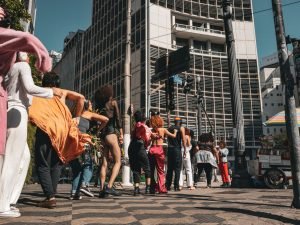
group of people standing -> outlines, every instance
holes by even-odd
[[[113,187],[121,166],[121,146],[123,142],[123,130],[117,101],[113,97],[113,89],[111,85],[105,85],[96,91],[94,97],[95,106],[97,113],[93,111],[91,102],[82,95],[73,91],[61,89],[59,76],[51,72],[52,63],[47,50],[37,38],[30,34],[10,29],[9,18],[0,6],[0,155],[0,217],[17,217],[21,216],[19,209],[15,207],[24,184],[30,161],[30,153],[27,143],[27,125],[29,120],[37,126],[34,150],[36,171],[45,197],[37,206],[49,208],[56,208],[56,202],[55,197],[63,163],[69,163],[72,169],[73,177],[70,199],[75,200],[81,199],[80,192],[93,196],[89,188],[89,183],[93,174],[93,143],[89,134],[90,127],[95,123],[103,149],[99,173],[100,183],[99,197],[105,197],[109,195],[121,195]],[[222,175],[224,188],[230,186],[227,163],[228,150],[224,142],[219,143],[219,150],[213,145],[214,141],[210,134],[202,134],[199,138],[199,143],[193,142],[193,132],[189,129],[182,126],[182,120],[176,116],[174,125],[166,129],[163,120],[158,113],[152,112],[148,121],[141,111],[134,112],[135,124],[131,134],[131,142],[128,149],[130,165],[133,173],[134,189],[134,195],[140,194],[141,171],[144,170],[146,181],[146,194],[167,193],[174,181],[174,191],[180,191],[183,186],[184,169],[187,175],[187,185],[189,189],[194,190],[193,172],[197,169],[199,175],[204,169],[207,177],[207,187],[211,186],[212,169],[217,167],[217,161]],[[29,58],[28,53],[38,56],[36,66],[38,70],[45,73],[42,80],[42,87],[36,86],[33,81],[29,64]],[[113,164],[107,184],[106,182],[108,163],[112,157]],[[73,110],[69,110],[65,101],[73,102]],[[167,154],[164,147],[166,138],[168,145]],[[164,164],[167,156],[167,166]]]
[[[131,142],[128,150],[131,169],[133,173],[134,189],[134,195],[140,194],[140,183],[141,171],[144,171],[146,182],[145,194],[166,193],[171,190],[172,182],[174,185],[174,190],[179,191],[183,188],[184,180],[184,176],[186,173],[186,182],[188,190],[194,190],[199,177],[204,170],[206,175],[207,187],[211,187],[212,175],[213,169],[219,167],[223,183],[221,187],[230,187],[230,179],[228,171],[228,163],[227,156],[229,152],[224,141],[220,141],[218,146],[214,145],[214,139],[211,133],[207,133],[200,135],[198,143],[194,139],[194,135],[193,131],[182,126],[182,120],[178,117],[175,118],[174,125],[167,129],[163,127],[164,123],[159,113],[152,112],[148,121],[142,111],[136,111],[134,115],[135,125],[131,134]],[[164,149],[164,143],[166,139],[167,145],[167,150]],[[167,158],[167,162],[165,166],[165,158]],[[168,171],[165,173],[165,168]]]

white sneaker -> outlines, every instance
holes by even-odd
[[[15,217],[19,217],[22,215],[20,213],[15,211],[9,210],[10,211],[0,212],[0,217],[12,217],[17,218]]]
[[[20,212],[19,209],[14,206],[10,206],[10,209],[11,211]]]

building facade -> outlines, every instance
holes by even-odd
[[[21,23],[24,29],[24,31],[34,34],[35,29],[36,13],[37,10],[36,5],[36,0],[24,0],[25,8],[31,16],[31,21],[26,22],[22,21]]]
[[[262,102],[263,108],[262,121],[264,125],[269,119],[273,116],[285,110],[285,86],[281,82],[281,77],[277,52],[273,54],[263,58],[260,70],[261,84]],[[274,136],[279,135],[286,133],[286,127],[284,124],[281,126],[277,125],[273,126],[263,126],[263,135],[270,135]],[[289,52],[290,56],[289,57],[290,69],[294,77],[295,76],[295,72],[293,56]],[[295,96],[295,101],[296,107],[299,107],[299,89],[295,86],[294,92]]]
[[[155,61],[164,54],[174,51],[183,46],[189,45],[191,59],[189,71],[178,74],[182,79],[188,76],[194,77],[194,84],[190,93],[184,94],[181,86],[176,85],[175,109],[171,114],[171,122],[175,116],[180,116],[186,126],[192,129],[197,133],[197,113],[195,96],[196,92],[196,76],[200,77],[204,97],[203,102],[217,139],[224,138],[231,149],[233,136],[231,100],[224,27],[222,17],[221,0],[144,0],[138,1],[132,0],[131,31],[131,101],[135,109],[139,108],[148,113],[150,109],[159,111],[166,121],[167,114],[165,104],[165,94],[164,81],[153,83],[149,82],[154,74]],[[114,86],[115,96],[121,104],[121,109],[124,113],[123,99],[124,87],[124,70],[126,35],[126,16],[127,0],[94,0],[93,7],[92,24],[83,35],[83,45],[76,53],[75,79],[74,88],[90,98],[99,86],[109,83]],[[242,92],[245,132],[246,151],[251,156],[259,146],[258,138],[262,133],[260,84],[258,70],[256,43],[251,0],[235,0],[233,4],[233,25],[236,44],[236,51],[239,69],[240,85]],[[203,112],[201,133],[210,131],[208,120]]]

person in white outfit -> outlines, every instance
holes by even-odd
[[[31,105],[32,96],[47,98],[51,98],[55,95],[60,95],[60,89],[54,89],[42,88],[34,85],[31,73],[31,69],[28,63],[29,59],[27,53],[19,52],[17,58],[17,62],[12,67],[5,78],[8,96],[8,107],[7,112],[8,116],[7,127],[6,153],[4,159],[0,176],[0,217],[18,217],[21,215],[18,209],[9,205],[16,203],[21,193],[25,180],[30,161],[30,152],[27,143],[27,129],[28,117],[27,108]]]
[[[182,157],[183,157],[181,170],[179,182],[179,188],[181,189],[183,186],[184,178],[183,180],[184,174],[184,170],[186,171],[187,179],[187,186],[190,190],[194,190],[195,188],[193,184],[193,175],[192,171],[191,160],[190,151],[192,147],[191,140],[190,130],[187,128],[185,128],[186,149],[186,151],[185,152],[183,147],[181,148],[182,152]]]

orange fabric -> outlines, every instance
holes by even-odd
[[[32,104],[29,109],[29,120],[46,133],[47,133],[51,141],[53,147],[56,151],[60,159],[63,163],[67,163],[83,153],[85,143],[91,143],[91,138],[88,134],[84,134],[80,133],[76,122],[72,118],[71,114],[69,110],[65,104],[61,102],[59,98],[55,97],[51,99],[47,99],[43,98],[33,97]]]

